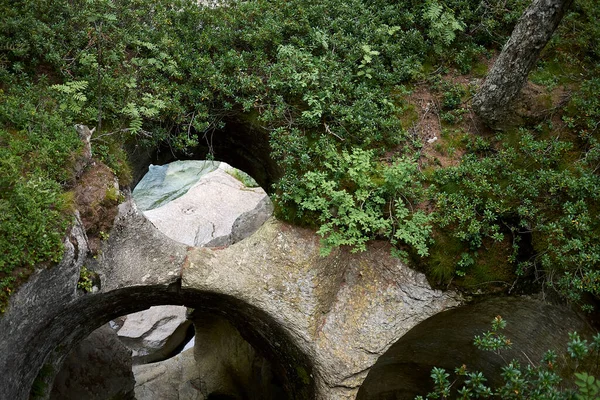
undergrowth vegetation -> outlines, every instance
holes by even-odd
[[[323,238],[323,254],[346,245],[359,252],[370,239],[389,239],[397,256],[421,266],[438,285],[457,283],[467,288],[512,287],[516,278],[547,283],[575,302],[590,300],[600,295],[598,197],[600,150],[598,143],[600,77],[598,11],[592,0],[577,1],[540,61],[535,80],[548,92],[561,87],[566,100],[546,108],[543,117],[524,119],[521,125],[503,133],[480,132],[472,125],[468,101],[476,86],[453,78],[481,79],[492,57],[503,45],[528,1],[417,0],[359,0],[223,1],[219,7],[199,7],[194,0],[57,0],[0,5],[0,91],[0,232],[0,309],[21,277],[44,261],[56,262],[62,255],[61,239],[71,221],[69,191],[75,183],[72,165],[81,146],[72,125],[78,123],[97,127],[92,139],[93,153],[118,174],[127,175],[122,145],[166,146],[183,153],[221,133],[231,120],[263,130],[270,139],[271,155],[283,172],[272,190],[278,216],[285,220],[314,227]],[[430,144],[416,131],[424,113],[409,99],[424,86],[440,107],[432,106],[443,134],[439,143]],[[449,159],[439,161],[431,149]]]

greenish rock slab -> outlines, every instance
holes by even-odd
[[[177,161],[164,165],[150,165],[148,173],[143,178],[134,189],[132,194],[138,208],[142,211],[152,210],[161,206],[186,194],[191,187],[199,181],[202,176],[216,170],[220,166],[221,162],[215,161],[195,161]]]

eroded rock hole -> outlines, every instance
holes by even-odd
[[[95,331],[72,351],[54,383],[51,399],[178,399],[230,398],[235,399],[289,399],[280,378],[288,373],[279,364],[275,369],[271,361],[278,356],[267,351],[269,360],[250,344],[230,321],[235,319],[218,305],[211,311],[194,311],[183,306],[154,306],[142,311],[112,319],[109,324]],[[250,176],[226,163],[215,161],[187,160],[161,165],[152,165],[133,191],[133,198],[139,211],[161,232],[175,241],[194,247],[220,247],[232,245],[250,235],[272,215],[272,206],[266,193]],[[180,297],[181,281],[165,290],[176,298]],[[252,327],[244,329],[245,334],[253,336]],[[199,301],[193,296],[188,299],[190,305]],[[193,335],[194,346],[185,346]],[[256,342],[266,341],[258,334]]]
[[[273,185],[281,175],[281,170],[271,156],[268,131],[236,120],[229,120],[224,123],[224,128],[204,133],[191,132],[198,137],[198,146],[185,152],[175,150],[169,146],[162,146],[156,149],[147,149],[134,145],[127,146],[133,171],[133,187],[147,173],[149,165],[163,165],[178,160],[199,160],[212,159],[225,162],[234,167],[246,172],[256,180],[260,186],[270,193]]]
[[[271,400],[288,398],[270,362],[241,336],[240,332],[225,318],[216,314],[189,310],[179,306],[160,306],[119,318],[112,325],[108,324],[95,331],[71,351],[55,379],[50,398],[54,400],[87,399],[132,399],[143,400],[166,399],[196,399],[223,398],[239,400]],[[189,337],[195,330],[194,345],[182,351]],[[180,334],[183,329],[186,335]],[[181,319],[182,308],[184,313]]]
[[[511,297],[507,298],[494,298],[440,313],[417,325],[389,348],[370,370],[357,395],[357,400],[413,399],[418,395],[424,396],[433,389],[432,367],[441,367],[450,372],[464,364],[472,371],[482,371],[491,387],[500,387],[502,367],[510,360],[518,360],[523,366],[539,361],[547,350],[552,349],[561,357],[565,350],[569,332],[576,331],[591,338],[592,332],[586,321],[568,307],[553,305],[527,297]],[[494,353],[477,349],[473,344],[474,336],[490,329],[490,324],[496,315],[500,315],[508,322],[503,332],[513,343],[512,349],[503,350],[501,357]],[[463,384],[458,381],[454,388],[460,388]],[[459,397],[453,392],[449,398]]]

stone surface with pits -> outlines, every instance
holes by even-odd
[[[247,175],[223,162],[203,161],[178,161],[162,166],[151,166],[148,172],[133,191],[133,197],[146,217],[162,232],[172,239],[190,246],[227,246],[248,236],[271,216],[273,208],[267,194]]]
[[[245,183],[255,186],[255,182],[247,175],[223,162],[194,160],[173,162],[162,166],[150,165],[149,170],[133,191],[133,198],[138,208],[163,233],[172,239],[190,246],[227,246],[250,235],[271,216],[273,207],[264,190],[259,187],[248,187]],[[157,306],[149,309],[122,317],[124,324],[118,330],[118,334],[126,345],[132,350],[135,364],[155,362],[163,359],[183,342],[189,322],[185,319],[186,308],[179,306]]]

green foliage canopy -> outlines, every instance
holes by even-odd
[[[279,218],[315,227],[323,237],[324,253],[343,244],[362,251],[369,239],[384,238],[391,241],[400,257],[424,257],[426,263],[437,257],[432,238],[443,232],[458,244],[448,281],[469,273],[489,240],[512,243],[508,261],[520,275],[539,270],[567,298],[578,301],[586,293],[598,296],[598,166],[600,158],[597,136],[600,113],[598,109],[597,47],[587,48],[581,38],[597,38],[597,11],[589,0],[580,0],[567,19],[577,34],[565,29],[551,47],[553,55],[564,55],[560,44],[566,42],[585,74],[563,118],[576,138],[547,139],[529,125],[519,132],[520,139],[482,140],[467,145],[461,164],[428,174],[421,173],[422,144],[401,118],[408,109],[406,98],[415,82],[432,83],[430,72],[454,67],[466,74],[479,58],[502,45],[527,2],[521,0],[493,1],[451,0],[414,1],[360,0],[223,1],[219,7],[200,7],[192,0],[57,0],[42,2],[16,2],[0,4],[0,84],[1,200],[3,237],[19,237],[14,243],[2,242],[1,291],[11,290],[15,269],[60,258],[60,240],[70,220],[65,192],[73,182],[71,163],[80,146],[71,125],[81,123],[98,127],[92,139],[94,153],[117,171],[123,163],[121,146],[126,142],[153,147],[163,145],[185,151],[214,134],[225,134],[223,127],[232,122],[262,130],[269,138],[271,154],[283,171],[272,192]],[[448,121],[455,121],[468,91],[455,85],[442,96]],[[532,235],[533,253],[524,259],[520,239],[525,231]]]

